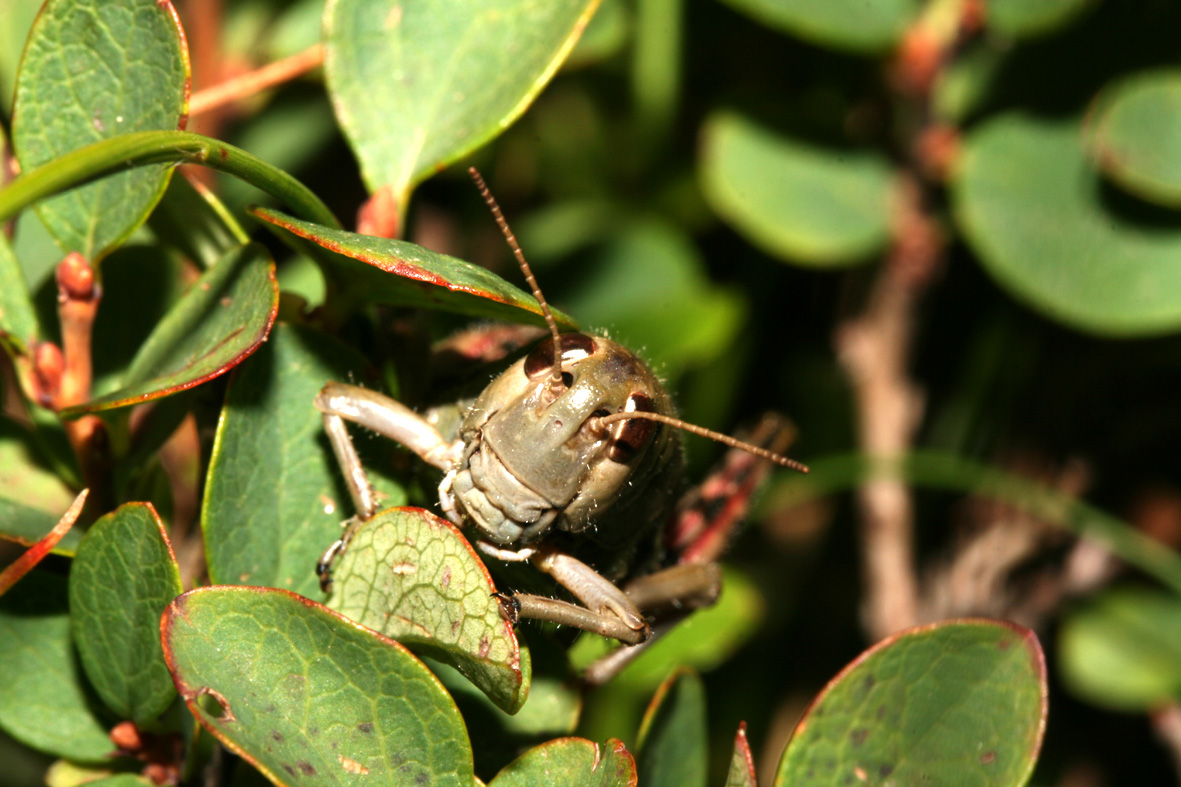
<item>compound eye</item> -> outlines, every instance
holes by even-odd
[[[537,378],[550,373],[554,362],[553,336],[542,341],[531,350],[525,361],[524,368],[525,374],[530,378]],[[560,335],[563,364],[577,362],[593,354],[597,350],[592,337],[578,333],[568,333]]]
[[[619,463],[625,463],[631,460],[651,442],[659,425],[652,421],[641,419],[626,419],[610,426],[611,431],[610,442],[607,455],[609,459]],[[642,393],[633,393],[629,396],[623,412],[655,412],[655,406],[651,399]]]

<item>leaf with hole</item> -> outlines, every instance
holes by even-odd
[[[362,174],[371,192],[388,187],[402,216],[414,185],[486,143],[512,123],[532,102],[570,52],[597,5],[599,0],[550,0],[541,4],[527,0],[459,0],[445,4],[388,3],[383,0],[332,0],[325,10],[326,77],[337,115],[360,161]]]
[[[69,576],[71,629],[86,673],[104,703],[121,719],[129,719],[142,729],[151,729],[177,695],[162,655],[158,626],[164,607],[183,591],[178,567],[162,523],[150,503],[128,503],[93,523],[79,546]]]
[[[774,783],[776,787],[863,783],[870,779],[903,784],[947,784],[1006,787],[1027,783],[1043,738],[1046,714],[1046,676],[1043,653],[1034,634],[1012,623],[966,619],[926,625],[895,634],[866,651],[829,683],[799,721],[780,762]]]
[[[134,405],[191,388],[227,372],[255,351],[268,334],[278,309],[278,292],[273,263],[268,252],[261,245],[249,244],[227,254],[212,268],[206,271],[171,309],[140,348],[126,373],[118,390],[62,412],[66,416]]]
[[[328,380],[353,380],[372,383],[375,376],[370,364],[358,351],[310,328],[277,323],[267,342],[231,375],[206,477],[201,518],[211,581],[220,584],[245,584],[285,588],[309,597],[321,597],[314,568],[322,552],[341,535],[341,522],[350,516],[348,497],[323,431],[322,419],[312,400]],[[390,465],[392,441],[357,441],[368,468],[379,468]],[[387,502],[401,503],[406,495],[401,487],[375,472],[370,476]]]
[[[850,265],[867,261],[885,248],[890,238],[890,209],[893,174],[887,161],[874,152],[820,148],[772,131],[736,114],[718,112],[706,119],[699,168],[705,198],[718,214],[765,252],[801,265],[830,267]]]
[[[278,785],[333,785],[365,782],[384,785],[472,785],[474,779],[469,741],[459,712],[436,678],[405,648],[303,597],[278,589],[213,586],[190,591],[168,606],[161,623],[165,655],[177,687],[193,715],[220,740]]]
[[[169,0],[49,0],[34,24],[21,61],[14,102],[13,145],[25,172],[92,142],[135,131],[183,129],[187,111],[189,79],[188,57],[176,13]],[[95,261],[123,242],[145,219],[162,194],[170,176],[171,166],[137,168],[43,201],[35,209],[64,252],[77,251]]]
[[[527,649],[521,648],[511,624],[503,618],[490,574],[467,540],[453,525],[422,509],[404,508],[382,511],[358,530],[333,572],[334,584],[328,606],[352,619],[457,669],[489,696],[496,705],[511,714],[521,708],[529,693],[530,668]]]

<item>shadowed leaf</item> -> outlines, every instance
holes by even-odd
[[[888,49],[896,43],[911,21],[917,16],[921,6],[919,0],[726,0],[729,4],[767,25],[817,43],[859,52],[872,53]]]
[[[960,620],[927,625],[896,634],[862,654],[827,685],[798,724],[780,762],[775,787],[799,787],[888,780],[898,784],[947,784],[1006,787],[1025,784],[1033,770],[1044,732],[1046,708],[1046,676],[1042,651],[1033,633],[1013,624],[983,620]]]
[[[1015,37],[1027,37],[1052,32],[1068,24],[1084,11],[1098,4],[1095,0],[989,0],[987,15],[987,25],[990,30]]]
[[[44,538],[56,524],[73,499],[75,494],[44,462],[34,440],[34,434],[24,426],[7,417],[0,417],[0,537],[29,546]],[[52,550],[61,554],[73,554],[82,535],[77,531],[71,529]]]
[[[30,572],[62,539],[70,531],[77,520],[90,490],[82,490],[50,532],[34,544],[0,572],[0,596],[5,593],[22,578]]]
[[[18,73],[14,111],[13,144],[25,172],[86,144],[133,131],[177,129],[183,127],[187,106],[189,69],[187,54],[174,8],[167,0],[50,0],[34,24]],[[172,167],[150,167],[123,173],[41,202],[35,209],[64,252],[77,251],[90,260],[97,260],[132,234],[162,195]]]
[[[521,648],[511,625],[502,616],[490,574],[469,543],[454,526],[424,510],[407,508],[383,511],[359,529],[334,571],[334,587],[327,605],[350,618],[456,668],[489,696],[496,705],[511,713],[518,710],[528,697],[530,672],[527,650]]]
[[[471,751],[459,711],[430,671],[401,646],[293,593],[275,589],[213,586],[188,592],[169,605],[161,624],[165,655],[179,691],[194,715],[223,743],[244,757],[277,785],[451,785],[469,787],[473,782]]]
[[[129,503],[96,521],[80,543],[70,572],[69,585],[72,632],[86,673],[101,698],[120,718],[133,721],[142,728],[150,728],[174,700],[176,692],[162,656],[157,624],[166,605],[183,591],[179,570],[162,523],[149,503]]]
[[[225,255],[214,267],[205,272],[157,326],[136,355],[118,390],[79,406],[62,411],[64,416],[128,406],[182,391],[221,375],[250,355],[265,338],[275,318],[278,304],[278,289],[270,256],[263,247],[251,243]]]
[[[700,678],[690,670],[678,670],[660,686],[648,707],[639,730],[637,748],[637,769],[645,787],[704,787],[706,781],[708,744],[706,722],[705,690]]]
[[[741,722],[735,738],[734,752],[730,764],[725,787],[757,787],[757,781],[753,756],[747,739],[745,722]]]
[[[27,354],[40,333],[28,286],[19,262],[6,236],[0,232],[0,344],[12,358]]]

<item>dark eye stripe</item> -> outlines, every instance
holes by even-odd
[[[651,442],[659,424],[647,420],[631,419],[621,421],[613,427],[613,433],[608,450],[608,456],[611,460],[622,463],[629,461]],[[624,412],[655,412],[655,406],[651,399],[645,395],[637,392],[629,396]]]
[[[542,341],[530,352],[525,361],[524,370],[528,377],[535,378],[549,373],[553,365],[554,352],[553,347],[553,338],[549,337]],[[572,363],[590,356],[596,351],[596,346],[592,337],[578,333],[561,334],[562,363]]]

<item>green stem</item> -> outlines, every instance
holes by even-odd
[[[764,502],[764,509],[789,505],[855,488],[874,478],[896,477],[916,486],[957,491],[1008,503],[1047,522],[1104,545],[1111,553],[1181,594],[1181,556],[1163,544],[1145,535],[1119,519],[1089,504],[1026,479],[956,455],[932,451],[918,451],[895,460],[875,459],[862,454],[841,455],[810,462],[811,472],[807,477],[791,477],[771,490]]]
[[[82,147],[21,175],[0,192],[0,224],[37,201],[101,178],[135,167],[157,164],[176,165],[188,163],[198,164],[236,176],[282,201],[304,219],[338,229],[340,224],[328,208],[309,190],[293,177],[245,151],[223,142],[192,133],[179,131],[146,131],[117,136]]]

